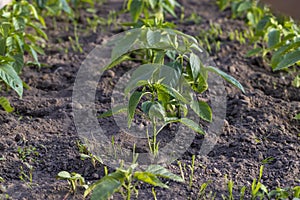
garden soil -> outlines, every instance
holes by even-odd
[[[212,151],[206,156],[197,155],[203,136],[197,136],[189,149],[178,159],[183,165],[186,183],[179,183],[168,180],[169,189],[155,188],[157,199],[197,199],[200,186],[204,183],[210,183],[207,190],[216,193],[216,199],[221,199],[221,194],[227,194],[227,183],[230,178],[235,183],[234,196],[238,197],[239,191],[244,184],[249,188],[254,178],[258,178],[260,166],[265,164],[261,182],[270,189],[299,186],[300,174],[299,170],[300,162],[299,144],[300,122],[293,118],[300,109],[300,91],[291,85],[294,73],[282,71],[274,73],[268,65],[260,57],[250,58],[245,57],[246,52],[251,49],[251,45],[229,40],[228,32],[236,29],[242,31],[246,29],[246,25],[242,20],[230,18],[230,10],[220,12],[212,0],[190,0],[181,2],[184,7],[185,17],[199,15],[198,20],[182,20],[172,18],[179,29],[186,33],[196,36],[203,30],[209,30],[209,23],[219,23],[224,33],[216,39],[221,41],[220,51],[210,53],[211,57],[219,68],[236,78],[245,88],[245,94],[231,85],[225,83],[227,95],[227,109],[222,133]],[[72,91],[77,72],[82,62],[91,50],[113,35],[124,30],[113,24],[109,26],[99,26],[96,33],[89,28],[85,19],[92,15],[81,8],[79,19],[79,34],[83,52],[73,51],[69,36],[74,38],[74,30],[72,25],[64,19],[57,18],[56,27],[51,19],[47,19],[49,40],[45,48],[46,55],[39,57],[44,66],[39,69],[35,67],[25,67],[21,76],[30,88],[25,90],[23,98],[19,99],[12,91],[1,92],[0,96],[7,96],[16,110],[10,114],[0,110],[0,175],[4,180],[0,185],[0,199],[29,200],[42,200],[83,199],[83,188],[79,186],[75,194],[71,193],[67,181],[56,179],[57,174],[63,170],[81,174],[89,184],[104,176],[104,165],[97,163],[95,167],[89,159],[81,160],[78,144],[79,139],[73,120],[72,107],[77,105],[72,104]],[[111,70],[104,75],[98,90],[96,100],[97,108],[100,113],[108,109],[110,105],[109,95],[122,70]],[[114,0],[97,7],[97,14],[106,18],[111,10],[120,10],[123,2]],[[135,199],[153,199],[150,185],[143,184],[138,185],[139,196]],[[192,188],[188,185],[192,155],[195,155],[195,168]],[[165,166],[174,173],[180,175],[180,169],[177,162]],[[25,163],[29,163],[33,167],[32,174],[32,183],[24,174],[29,176],[30,170]],[[119,131],[116,126],[108,124],[105,130],[113,132]],[[126,14],[117,20],[129,19]],[[113,199],[122,199],[120,195],[116,194]],[[110,172],[115,169],[108,168]],[[249,189],[245,192],[249,194]]]

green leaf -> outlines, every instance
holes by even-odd
[[[300,75],[298,75],[298,77],[297,75],[293,81],[292,80],[292,85],[297,88],[299,88],[300,86]]]
[[[18,50],[19,52],[23,52],[24,50],[23,51],[24,47],[24,38],[22,37],[21,39],[20,35],[16,34],[14,34],[13,37],[15,40],[17,44],[19,49]]]
[[[161,87],[161,89],[159,89],[159,84],[155,84],[155,86],[157,101],[161,103],[163,107],[167,108],[166,107],[173,99],[174,101],[174,97],[171,95],[170,95],[168,91],[166,91],[167,89]]]
[[[187,118],[166,118],[166,122],[168,123],[175,122],[179,122],[185,125],[196,132],[201,134],[205,134],[204,130],[196,123],[193,121]]]
[[[19,74],[21,71],[24,65],[24,61],[23,54],[17,54],[12,57],[16,60],[15,61],[13,64],[13,67],[17,74]]]
[[[5,39],[0,37],[0,56],[1,56],[5,55],[6,45],[6,40]]]
[[[6,44],[7,52],[13,52],[14,51],[16,47],[15,46],[14,38],[11,36],[10,36],[6,38]]]
[[[174,11],[174,7],[171,6],[163,3],[163,5],[162,5],[164,9],[174,17],[177,18],[176,13]]]
[[[268,33],[268,48],[271,48],[280,42],[280,31],[276,29],[272,28]]]
[[[133,0],[132,1],[131,0],[129,5],[130,11],[130,13],[133,21],[136,22],[137,22],[140,15],[143,9],[144,5],[144,1],[142,0]]]
[[[157,176],[169,179],[180,182],[184,182],[184,181],[181,177],[174,174],[170,172],[165,168],[159,165],[151,165],[144,171],[149,172]]]
[[[150,46],[152,46],[159,42],[160,42],[161,37],[161,33],[158,31],[152,31],[151,29],[147,29],[147,41]]]
[[[60,178],[65,179],[70,179],[71,178],[71,174],[69,172],[65,171],[60,171],[62,172],[59,172],[57,176]]]
[[[41,16],[39,16],[39,20],[42,26],[45,27],[46,27],[46,24],[44,18]]]
[[[250,57],[258,54],[261,52],[262,52],[263,48],[259,47],[256,48],[251,50],[246,53],[246,57]]]
[[[189,60],[192,73],[194,81],[197,79],[201,69],[200,68],[201,62],[199,58],[196,54],[192,53],[190,55],[190,60]]]
[[[163,119],[164,120],[166,116],[166,112],[164,108],[159,102],[154,102],[156,103],[152,104],[149,110],[149,114],[148,114],[150,119],[153,120],[154,120],[155,117],[159,119]]]
[[[149,0],[149,2],[151,9],[154,9],[156,6],[158,2],[157,0]]]
[[[38,37],[38,35],[45,39],[46,40],[48,40],[48,37],[46,33],[37,25],[33,23],[29,23],[27,24],[30,28],[31,27],[36,31],[37,35],[34,35],[26,33],[26,37],[31,37],[28,35],[30,35],[36,38],[40,39],[42,38]]]
[[[93,192],[91,196],[91,200],[106,200],[111,197],[111,195],[117,191],[122,185],[120,181],[109,176],[105,176],[105,177],[101,179],[93,189]],[[85,191],[85,195],[83,196],[87,196]]]
[[[294,117],[294,119],[299,120],[300,120],[300,113],[298,114]]]
[[[252,7],[252,3],[249,1],[244,1],[246,2],[242,2],[241,5],[240,3],[237,9],[238,12],[242,12],[247,10],[251,8]]]
[[[134,174],[134,178],[140,181],[150,184],[154,186],[156,186],[164,188],[168,188],[168,186],[163,183],[153,174],[149,172],[136,171]]]
[[[13,57],[9,56],[1,56],[0,54],[0,64],[7,64],[15,61],[15,59]]]
[[[256,34],[258,35],[262,35],[265,31],[267,27],[268,25],[269,27],[271,17],[270,16],[266,16],[264,17],[257,23],[256,30]]]
[[[39,16],[36,9],[35,8],[32,4],[28,4],[28,5],[30,9],[33,14],[33,15],[35,18],[35,19],[39,20]]]
[[[283,56],[283,57],[279,63],[277,63],[279,64],[272,69],[275,71],[287,68],[293,65],[299,61],[300,61],[300,51],[298,48],[297,50],[290,52]]]
[[[272,50],[278,48],[278,50],[273,54],[276,55],[282,55],[292,50],[294,50],[300,47],[300,41],[296,40],[297,41],[282,41],[276,45],[269,49],[270,50]]]
[[[36,45],[31,44],[31,47],[39,54],[44,55],[45,54],[42,48]]]
[[[196,123],[193,121],[187,118],[181,118],[180,120],[180,124],[181,123],[185,125],[191,129],[197,132],[197,133],[204,134],[205,134],[204,130]]]
[[[166,65],[161,65],[159,69],[158,78],[157,76],[156,80],[162,80],[161,83],[162,83],[169,86],[174,88],[175,87],[180,83],[180,79],[182,75],[182,66],[177,62],[171,62],[173,63],[169,63]]]
[[[14,111],[14,109],[13,106],[12,108],[8,99],[4,97],[0,97],[0,104],[3,109],[7,112],[10,113]]]
[[[207,90],[208,88],[207,78],[206,78],[201,75],[199,75],[198,79],[196,81],[192,86],[192,89],[200,94]]]
[[[4,65],[0,66],[0,78],[9,86],[14,90],[15,90],[21,99],[23,92],[23,90],[22,81],[14,69],[11,65]]]
[[[126,112],[128,108],[126,108],[128,107],[124,105],[121,105],[117,106],[108,111],[101,114],[96,117],[101,118],[109,117],[122,112]]]
[[[6,38],[7,38],[7,37],[9,34],[10,30],[12,26],[10,25],[13,25],[9,22],[2,22],[0,26],[1,28],[2,26],[3,32],[3,37]]]
[[[37,67],[41,67],[41,65],[38,59],[38,57],[37,53],[34,48],[30,45],[29,47],[30,49],[30,53],[34,59],[35,63],[39,66]]]
[[[128,105],[128,127],[132,126],[131,125],[132,120],[133,120],[136,108],[143,95],[147,94],[149,92],[139,92],[135,91],[130,97]]]
[[[91,199],[100,200],[106,200],[115,192],[121,187],[125,177],[126,176],[125,173],[119,170],[117,170],[117,171],[110,174],[97,181],[91,185],[86,189],[84,193],[84,198],[94,190]]]
[[[14,28],[16,31],[23,31],[25,27],[25,22],[23,18],[20,17],[16,18],[18,17],[13,17],[12,20]]]
[[[145,101],[144,103],[143,101],[141,108],[144,113],[148,115],[149,115],[149,111],[151,107],[154,103],[154,102],[149,101]]]
[[[128,83],[126,88],[125,89],[125,94],[129,94],[127,93],[134,89],[139,81],[148,80],[150,81],[154,72],[162,65],[154,64],[146,64],[140,66],[133,72],[130,80]]]
[[[275,68],[282,59],[283,55],[288,51],[289,47],[289,45],[283,45],[285,46],[281,46],[278,50],[274,52],[272,56],[271,61],[272,68]]]
[[[114,47],[112,51],[111,59],[112,63],[114,61],[123,55],[126,54],[139,38],[141,31],[139,30],[134,29],[134,30],[127,32],[125,36],[116,42]]]
[[[212,120],[212,111],[209,105],[205,102],[201,101],[197,101],[193,100],[191,104],[191,107],[194,112],[201,118],[209,122],[213,121]]]
[[[62,4],[62,8],[67,14],[71,14],[72,12],[72,10],[66,0],[60,0],[61,4]]]
[[[119,57],[110,63],[101,70],[103,72],[106,70],[110,69],[116,66],[124,61],[127,61],[132,59],[131,57],[125,54],[125,55]]]
[[[266,194],[268,194],[268,191],[265,185],[261,184],[260,189]]]
[[[153,62],[154,63],[160,64],[164,64],[165,52],[166,51],[162,51],[156,50],[158,51],[154,52],[155,56]]]
[[[179,92],[175,89],[169,86],[162,84],[156,84],[155,86],[158,90],[162,90],[161,91],[170,95],[176,99],[177,100],[182,101],[182,102],[187,104],[188,102],[188,100]]]
[[[249,23],[251,26],[255,26],[256,24],[256,19],[253,13],[251,12],[247,12],[247,18],[249,22]]]
[[[245,91],[243,87],[236,79],[222,71],[214,67],[210,66],[205,68],[207,69],[207,70],[215,73],[219,75],[223,78],[228,82],[232,84],[238,88],[244,93],[245,93]]]

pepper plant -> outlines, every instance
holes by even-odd
[[[125,60],[131,60],[130,53],[130,48],[136,48],[134,60],[142,63],[133,73],[131,78],[125,89],[125,95],[129,97],[129,101],[127,108],[122,107],[114,108],[109,114],[115,114],[121,111],[127,110],[128,122],[129,128],[136,113],[138,104],[143,98],[143,102],[141,106],[142,113],[151,121],[153,129],[153,138],[149,144],[151,152],[157,156],[159,142],[156,141],[157,134],[168,124],[176,122],[182,123],[198,133],[204,134],[203,129],[194,121],[187,117],[190,109],[204,120],[210,122],[212,119],[212,112],[210,106],[204,101],[200,101],[192,95],[191,90],[199,94],[205,92],[208,88],[208,72],[216,73],[232,84],[244,91],[242,85],[234,78],[214,67],[204,65],[199,56],[203,51],[199,48],[197,40],[193,37],[176,30],[159,28],[150,28],[145,26],[139,29],[135,29],[128,31],[124,37],[114,40],[111,58],[111,62],[104,70],[110,69],[119,63]],[[100,116],[107,116],[107,112]],[[160,128],[156,128],[160,122]]]
[[[89,195],[92,191],[91,200],[105,200],[111,197],[114,193],[119,192],[123,195],[124,199],[130,200],[133,191],[137,191],[136,186],[140,183],[138,182],[143,182],[151,185],[164,188],[168,188],[168,186],[162,182],[159,178],[169,179],[174,181],[183,182],[184,180],[180,177],[170,172],[162,166],[158,165],[150,165],[145,171],[141,171],[136,169],[139,164],[132,164],[127,170],[122,167],[118,168],[116,171],[105,176],[91,185],[87,188],[84,194],[85,197]]]
[[[260,55],[269,63],[274,71],[281,70],[285,70],[296,65],[299,66],[300,62],[300,27],[293,19],[286,17],[277,17],[271,13],[268,7],[258,5],[258,1],[254,0],[217,0],[217,3],[222,11],[223,10],[230,6],[232,11],[232,17],[244,17],[253,33],[252,37],[248,39],[254,43],[254,48],[248,52],[247,56]],[[297,69],[298,74],[292,84],[296,87],[300,87],[299,80],[300,75],[298,67]],[[268,58],[267,54],[271,54],[271,59]]]
[[[88,187],[85,183],[85,179],[79,174],[74,172],[70,173],[66,171],[60,171],[57,176],[57,179],[63,180],[67,180],[69,184],[70,186],[71,184],[71,190],[74,194],[76,191],[78,186],[83,186],[86,190]]]
[[[174,27],[174,24],[173,24],[169,22],[165,22],[165,15],[170,13],[173,17],[177,17],[175,12],[175,8],[177,7],[181,7],[179,3],[175,0],[125,0],[124,2],[127,6],[127,11],[129,11],[131,15],[132,21],[133,22],[127,23],[124,24],[136,27],[140,27],[144,25],[149,26],[155,26],[160,25],[166,27]]]
[[[11,88],[21,97],[23,93],[23,83],[19,76],[25,63],[23,57],[26,51],[32,56],[34,62],[27,62],[33,64],[34,64],[40,67],[41,65],[38,60],[38,54],[44,54],[41,45],[47,40],[47,36],[43,30],[45,23],[43,17],[39,15],[35,7],[27,1],[24,0],[20,1],[14,1],[0,10],[0,78],[7,86]],[[1,104],[7,112],[12,110],[7,99],[1,97]],[[28,32],[28,28],[32,29],[32,31]]]

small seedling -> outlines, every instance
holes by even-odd
[[[222,30],[220,25],[219,24],[210,22],[210,26],[208,30],[201,30],[199,35],[197,37],[198,40],[200,45],[204,48],[210,53],[214,52],[218,52],[220,50],[221,40],[220,42],[220,37],[223,33],[223,30]]]
[[[74,194],[76,191],[78,186],[83,186],[86,190],[88,186],[85,183],[85,179],[79,174],[74,172],[70,173],[66,171],[62,171],[58,173],[57,178],[61,180],[67,180],[68,182],[71,186],[71,190]]]
[[[299,75],[295,77],[292,83],[293,86],[297,88],[300,88],[300,75]]]
[[[30,161],[35,162],[35,159],[30,156],[38,156],[39,154],[39,153],[36,148],[36,147],[30,146],[26,147],[23,147],[25,148],[18,147],[17,151],[20,159],[24,162],[28,161],[30,162],[32,162]]]
[[[223,200],[234,200],[233,195],[233,185],[234,185],[232,180],[228,180],[227,186],[228,192],[230,194],[226,195],[228,196],[222,195]]]
[[[260,198],[262,199],[265,195],[266,194],[268,194],[268,191],[266,187],[261,183],[261,179],[263,172],[264,167],[263,164],[260,168],[258,180],[254,179],[251,186],[251,200],[257,200],[255,199]]]
[[[30,187],[31,186],[33,179],[33,166],[29,164],[26,162],[24,163],[29,170],[28,175],[25,171],[23,167],[24,166],[20,166],[20,177],[19,175],[20,180],[21,180],[25,182],[29,182]]]
[[[152,193],[154,200],[157,200],[155,189],[156,188],[152,187]]]
[[[293,118],[296,120],[300,120],[300,113],[298,114]]]
[[[207,182],[200,185],[202,186],[200,186],[197,199],[199,200],[203,200],[210,199],[212,200],[216,197],[212,196],[212,192],[211,192],[207,194],[206,192],[207,186],[212,182],[210,181]]]
[[[150,26],[154,25],[155,26],[159,24],[163,24],[166,26],[172,26],[171,23],[163,23],[166,14],[170,14],[174,17],[177,17],[175,13],[175,8],[177,7],[181,7],[179,3],[175,0],[162,0],[158,1],[148,0],[140,1],[142,0],[125,0],[124,3],[127,2],[127,10],[131,13],[132,23],[128,23],[128,25],[132,25],[137,27],[141,27],[141,25],[145,25]]]
[[[165,188],[169,187],[161,181],[159,177],[176,181],[183,182],[182,178],[170,172],[166,169],[161,166],[157,165],[151,165],[144,171],[140,171],[136,170],[138,164],[133,164],[127,169],[120,167],[116,171],[105,176],[103,178],[88,187],[84,194],[85,197],[91,193],[91,200],[104,200],[109,198],[116,192],[120,192],[128,200],[130,200],[133,191],[137,191],[136,187],[139,182],[143,182],[151,185],[160,187]]]
[[[182,179],[185,180],[185,177],[182,165],[183,164],[179,161],[177,161],[177,163],[179,167]]]
[[[192,155],[192,162],[190,166],[189,167],[191,172],[189,178],[189,187],[192,188],[193,182],[194,173],[195,167],[195,155]]]
[[[275,158],[273,157],[268,157],[260,162],[262,162],[262,164],[268,164],[273,162]]]
[[[80,141],[76,141],[76,144],[79,149],[81,159],[83,160],[87,159],[91,159],[92,164],[95,168],[97,162],[102,164],[103,162],[101,158],[100,157],[93,154],[89,151],[85,145],[80,143]]]

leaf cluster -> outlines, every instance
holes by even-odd
[[[160,178],[169,179],[174,181],[183,182],[182,178],[170,172],[162,166],[158,165],[151,165],[144,171],[136,170],[137,164],[133,164],[127,169],[119,168],[115,171],[105,176],[93,184],[89,186],[89,188],[85,191],[84,195],[85,197],[93,191],[91,196],[91,200],[105,200],[111,197],[114,193],[119,192],[129,200],[131,195],[132,191],[136,190],[136,185],[140,182],[146,183],[157,187],[168,188],[168,186],[160,180]],[[126,194],[124,194],[124,189],[125,191]]]
[[[37,11],[33,5],[24,0],[16,2],[14,1],[9,5],[0,10],[0,44],[0,79],[4,82],[15,91],[21,98],[23,93],[23,85],[22,81],[19,76],[24,65],[24,57],[25,52],[29,53],[33,58],[36,65],[40,66],[38,59],[38,54],[44,54],[44,52],[40,46],[46,39],[47,41],[47,36],[43,30],[45,23],[43,17],[39,15]],[[30,27],[31,31],[28,30]]]
[[[231,8],[233,18],[240,17],[246,19],[250,27],[254,33],[253,38],[249,38],[254,42],[254,49],[248,52],[247,56],[260,55],[268,62],[269,62],[273,70],[274,71],[286,69],[292,66],[300,64],[300,28],[298,24],[290,18],[281,16],[276,16],[272,14],[268,7],[259,5],[257,0],[218,0],[217,3],[222,11],[223,10],[229,7]],[[270,59],[265,55],[272,54]]]
[[[118,63],[127,59],[131,60],[129,49],[136,45],[138,46],[137,55],[141,54],[140,59],[142,63],[148,63],[141,65],[134,71],[130,80],[125,89],[125,94],[129,96],[129,102],[127,108],[121,107],[114,109],[109,114],[115,114],[127,110],[128,116],[128,125],[129,127],[135,114],[138,104],[144,96],[147,100],[142,103],[142,111],[148,116],[151,121],[155,119],[163,120],[165,124],[176,122],[180,122],[199,133],[204,133],[200,126],[196,123],[186,118],[189,109],[193,110],[202,119],[209,122],[212,120],[212,113],[211,109],[207,103],[196,98],[190,92],[191,89],[198,94],[205,92],[208,88],[208,73],[211,72],[219,75],[232,84],[244,91],[240,83],[235,79],[227,74],[216,68],[211,66],[204,66],[199,56],[202,51],[198,46],[197,40],[193,37],[172,29],[156,29],[144,27],[139,29],[134,29],[130,31],[120,40],[114,41],[114,46],[111,57],[112,61],[104,70],[114,67]],[[101,117],[108,116],[105,112]]]
[[[66,171],[62,171],[58,173],[57,178],[58,179],[63,180],[67,180],[70,185],[71,185],[71,189],[73,193],[75,193],[77,189],[78,186],[84,186],[82,187],[87,188],[87,185],[85,183],[85,179],[79,174],[74,172],[70,173]]]
[[[177,7],[181,7],[179,3],[175,0],[128,0],[127,3],[127,9],[130,13],[131,14],[132,22],[126,24],[131,26],[140,27],[144,25],[152,27],[153,26],[170,27],[174,26],[173,24],[168,22],[164,22],[166,14],[170,14],[174,17],[177,17],[175,13],[175,8]]]

